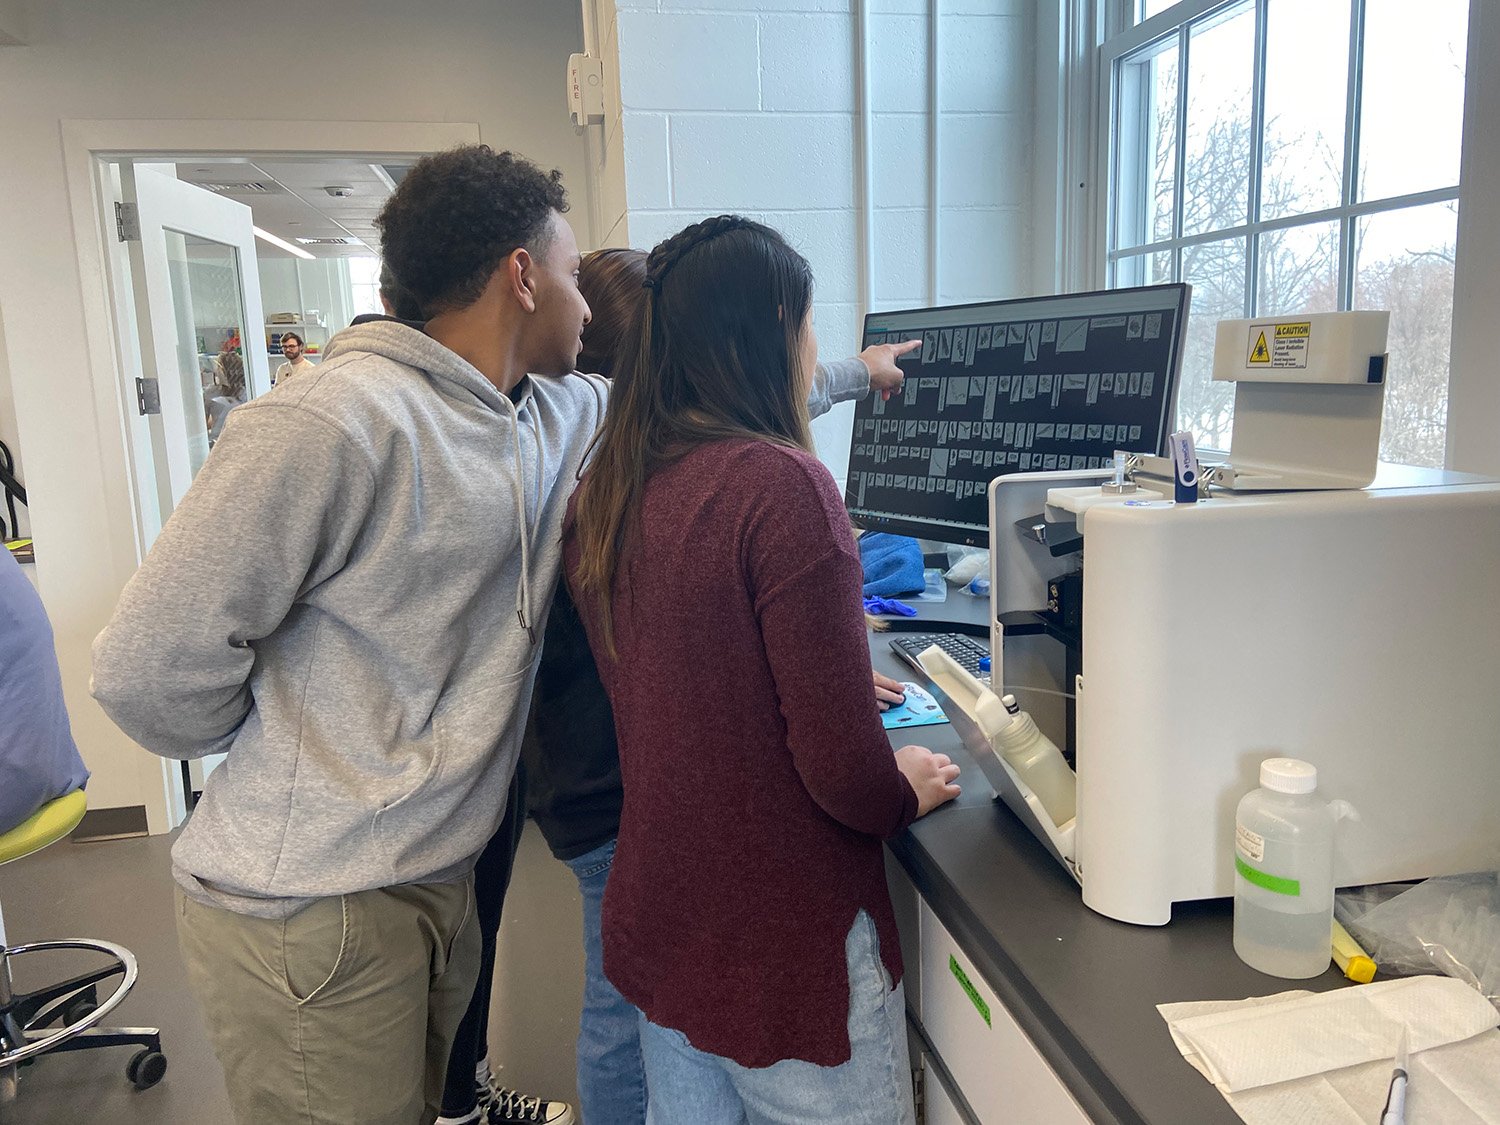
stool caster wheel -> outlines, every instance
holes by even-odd
[[[167,1059],[161,1052],[146,1048],[136,1053],[129,1061],[126,1067],[126,1075],[128,1079],[137,1090],[147,1089],[157,1084],[165,1075],[167,1068]]]
[[[64,1010],[62,1014],[62,1021],[65,1026],[71,1026],[83,1020],[97,1010],[98,1005],[95,999],[89,996],[80,996],[72,1001]]]

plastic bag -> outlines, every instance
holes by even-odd
[[[926,567],[924,573],[925,589],[920,593],[910,596],[906,600],[915,601],[945,602],[948,593],[942,570],[935,567]]]
[[[1338,892],[1335,901],[1335,916],[1375,960],[1382,974],[1405,975],[1441,973],[1467,982],[1500,1008],[1500,874],[1492,872],[1429,879],[1416,885],[1398,884],[1375,885]]]
[[[947,548],[950,567],[944,576],[949,584],[960,587],[967,585],[974,578],[981,575],[988,576],[989,570],[989,552],[983,549],[957,545],[951,545]]]

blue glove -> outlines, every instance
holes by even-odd
[[[877,596],[863,598],[864,610],[870,614],[890,614],[913,618],[918,613],[915,609],[895,599]]]

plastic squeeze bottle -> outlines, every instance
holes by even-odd
[[[1012,719],[993,739],[994,747],[1037,797],[1056,827],[1061,827],[1074,818],[1076,809],[1076,775],[1068,766],[1060,749],[1039,730],[1031,716],[1020,708],[1014,696],[1007,693],[1000,701]]]
[[[1316,792],[1318,771],[1310,763],[1288,758],[1265,759],[1260,768],[1260,787],[1243,797],[1236,811],[1234,924],[1233,937],[1235,951],[1248,965],[1270,975],[1291,979],[1311,978],[1325,971],[1330,964],[1333,897],[1333,848],[1337,814]]]

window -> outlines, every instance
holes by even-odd
[[[347,268],[354,314],[358,315],[370,313],[380,314],[385,311],[379,296],[381,261],[378,257],[360,256],[346,259],[345,263]]]
[[[1221,319],[1360,308],[1390,309],[1390,361],[1381,454],[1383,460],[1426,466],[1443,465],[1469,0],[1430,0],[1419,7],[1399,0],[1189,0],[1171,6],[1161,0],[1133,0],[1136,25],[1104,44],[1111,121],[1106,249],[1107,283],[1113,287],[1184,280],[1194,287],[1180,398],[1181,422],[1204,448],[1227,450],[1232,428],[1233,384],[1214,384],[1210,377],[1215,324]]]

